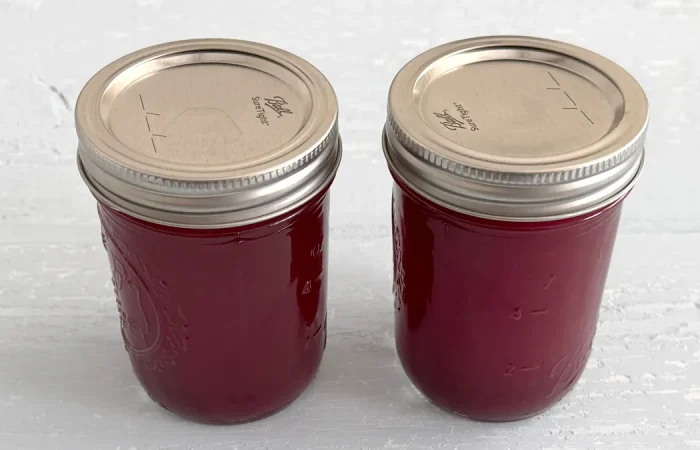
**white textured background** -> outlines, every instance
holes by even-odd
[[[463,2],[348,0],[334,7],[319,1],[266,1],[112,0],[0,0],[0,449],[186,450],[275,448],[392,449],[700,449],[700,180],[700,0],[475,1]],[[231,37],[256,40],[288,49],[311,61],[329,77],[339,96],[345,155],[333,192],[329,346],[316,383],[292,407],[266,420],[238,427],[210,427],[183,422],[150,403],[137,385],[122,345],[94,204],[76,171],[72,108],[81,87],[96,70],[123,54],[158,42],[195,37]],[[388,86],[396,71],[415,54],[443,42],[480,34],[533,34],[566,40],[599,52],[626,67],[646,88],[652,108],[647,167],[642,180],[627,202],[593,352],[583,379],[567,398],[548,413],[527,421],[507,424],[477,424],[453,417],[432,407],[415,392],[400,369],[393,349],[389,212],[390,179],[379,148]]]

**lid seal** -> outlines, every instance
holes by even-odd
[[[79,139],[79,168],[87,184],[98,199],[128,214],[157,223],[188,228],[220,228],[262,221],[297,207],[327,186],[337,171],[341,154],[337,123],[337,101],[331,85],[319,71],[302,59],[282,50],[253,42],[217,39],[204,39],[168,43],[144,49],[123,57],[98,72],[85,86],[76,106],[76,127]]]
[[[398,177],[424,195],[449,208],[476,216],[513,221],[553,220],[582,214],[613,202],[630,190],[640,171],[643,161],[643,148],[648,119],[647,99],[641,87],[625,70],[599,55],[569,44],[531,37],[499,36],[470,39],[449,43],[427,51],[409,62],[395,77],[389,93],[388,116],[384,136],[384,149],[389,165]]]

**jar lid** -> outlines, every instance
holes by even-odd
[[[631,75],[613,62],[585,49],[555,41],[528,37],[498,36],[463,40],[442,45],[419,55],[400,70],[391,86],[388,102],[388,117],[383,139],[386,158],[395,176],[428,198],[453,210],[482,217],[512,221],[534,221],[553,220],[583,214],[619,200],[631,189],[643,165],[644,153],[643,147],[648,120],[648,106],[644,91]]]
[[[298,207],[326,187],[335,175],[340,161],[341,149],[337,125],[337,101],[331,85],[319,71],[307,62],[283,50],[252,42],[217,39],[203,39],[168,43],[144,49],[123,57],[102,69],[84,87],[76,105],[76,128],[79,139],[78,164],[86,183],[98,199],[123,212],[153,222],[186,228],[218,228],[259,222]]]

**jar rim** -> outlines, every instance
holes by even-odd
[[[636,184],[645,164],[645,154],[641,155],[637,169],[632,178],[622,189],[616,191],[615,195],[610,196],[599,202],[568,213],[547,215],[525,215],[515,216],[503,214],[492,214],[483,212],[483,208],[479,208],[478,200],[459,198],[457,203],[444,200],[442,196],[435,195],[423,186],[416,183],[414,179],[405,175],[394,160],[394,156],[390,151],[386,142],[386,131],[382,132],[382,147],[391,175],[395,177],[416,194],[426,200],[446,209],[469,216],[484,219],[507,222],[553,222],[583,216],[605,208],[622,200],[629,194]]]

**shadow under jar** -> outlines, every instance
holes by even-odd
[[[76,109],[76,125],[79,138],[78,165],[84,180],[97,200],[103,241],[108,254],[119,309],[123,339],[135,373],[147,393],[163,407],[188,419],[210,423],[236,423],[257,419],[281,409],[300,395],[316,375],[326,343],[326,295],[327,289],[329,188],[340,162],[341,148],[337,128],[337,101],[332,88],[323,75],[305,61],[282,50],[251,42],[226,40],[188,40],[160,45],[129,54],[99,71],[82,90]]]
[[[544,39],[508,36],[476,38],[446,44],[421,54],[402,68],[392,83],[383,142],[385,155],[394,180],[393,211],[395,330],[397,351],[406,373],[417,388],[432,402],[454,413],[477,420],[506,421],[527,418],[550,408],[572,388],[584,369],[591,347],[623,202],[638,177],[644,160],[643,144],[648,119],[647,100],[641,87],[626,71],[607,59],[578,47]]]

